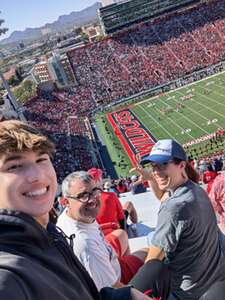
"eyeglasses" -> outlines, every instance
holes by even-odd
[[[87,203],[91,198],[95,198],[99,197],[102,191],[102,189],[97,187],[96,187],[90,192],[83,192],[77,195],[77,196],[68,195],[65,197],[70,198],[76,200],[77,200],[83,203]]]

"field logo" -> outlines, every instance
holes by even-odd
[[[156,140],[147,129],[129,109],[124,110],[108,114],[108,119],[114,129],[115,134],[117,135],[120,141],[128,155],[133,165],[135,165],[143,156],[148,155],[150,151],[154,145]]]

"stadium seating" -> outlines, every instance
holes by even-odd
[[[85,127],[80,126],[82,117],[86,116],[101,104],[108,104],[120,99],[125,98],[181,77],[203,68],[219,62],[225,59],[225,0],[218,0],[205,3],[187,10],[140,24],[129,30],[97,43],[93,43],[81,48],[75,49],[67,53],[75,74],[76,84],[68,90],[60,93],[51,99],[46,100],[40,96],[32,100],[25,105],[25,114],[29,121],[48,132],[53,134],[58,146],[55,163],[60,181],[66,174],[76,169],[87,169],[91,167],[92,163],[85,136]],[[79,115],[78,119],[71,118]]]
[[[219,62],[225,58],[224,48],[225,44],[224,31],[225,33],[225,2],[221,0],[202,4],[185,11],[144,23],[140,24],[132,29],[126,31],[98,43],[94,43],[82,48],[72,50],[68,54],[71,63],[77,80],[77,98],[84,89],[87,95],[84,99],[100,102],[107,103],[123,98],[131,96],[137,93],[178,78],[195,71]]]
[[[83,169],[88,170],[93,163],[88,146],[89,142],[86,136],[87,129],[84,123],[82,116],[86,110],[90,108],[90,103],[86,104],[85,103],[73,102],[73,98],[70,91],[64,94],[60,93],[60,97],[56,97],[52,99],[41,98],[39,97],[28,102],[24,106],[24,114],[28,121],[48,134],[53,138],[57,146],[56,153],[54,160],[54,164],[57,172],[58,178],[60,182],[64,178],[66,174],[78,169]]]

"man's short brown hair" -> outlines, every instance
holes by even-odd
[[[17,120],[9,120],[0,122],[0,156],[4,154],[16,152],[22,152],[31,150],[36,151],[40,151],[44,153],[48,154],[52,157],[55,150],[54,143],[50,141],[48,137],[42,134],[39,130],[28,124]]]

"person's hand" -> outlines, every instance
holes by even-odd
[[[140,177],[141,180],[144,181],[148,181],[153,179],[153,177],[152,173],[149,168],[145,169],[141,166],[139,165],[137,165],[128,172],[130,173],[135,172],[139,173]]]
[[[131,300],[149,300],[149,297],[144,294],[141,292],[133,288],[131,290]]]
[[[161,201],[163,201],[167,199],[168,197],[168,192],[167,194],[166,190],[162,190],[160,189],[156,180],[153,173],[150,168],[145,169],[139,165],[135,166],[137,167],[131,169],[129,172],[138,172],[140,175],[140,179],[137,181],[148,181],[151,189],[154,193],[156,197],[157,198]],[[168,186],[170,182],[170,179],[168,179]]]

